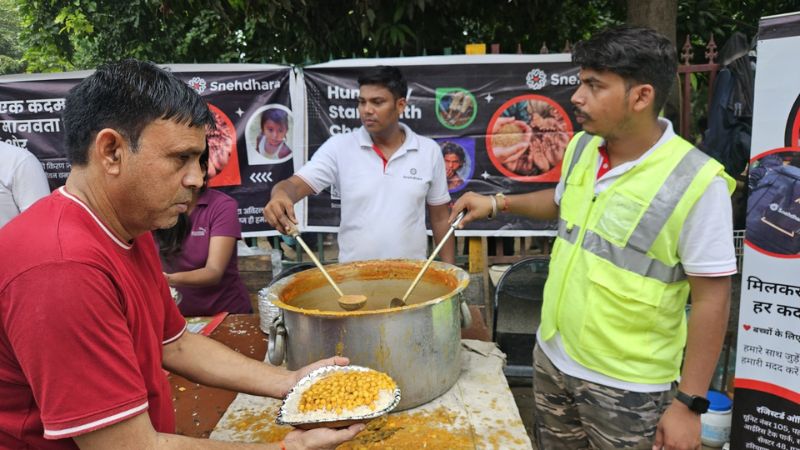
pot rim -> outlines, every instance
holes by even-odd
[[[449,272],[456,280],[456,287],[446,294],[421,303],[413,304],[398,308],[389,307],[375,310],[335,311],[325,311],[314,309],[304,309],[285,303],[279,298],[278,293],[295,281],[297,276],[310,271],[314,271],[323,277],[318,268],[313,268],[286,277],[277,281],[269,287],[267,295],[268,300],[281,310],[321,317],[344,318],[402,313],[432,306],[456,296],[466,288],[469,282],[469,274],[462,268],[446,263],[438,261],[433,261],[427,271]],[[370,260],[333,264],[324,266],[335,279],[334,274],[346,268],[370,265],[381,263],[391,263],[417,266],[419,271],[426,260],[398,259],[388,259],[386,260]]]

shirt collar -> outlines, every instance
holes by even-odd
[[[78,197],[71,194],[66,190],[66,186],[61,186],[57,191],[61,195],[77,204],[80,207],[85,210],[96,223],[115,244],[126,250],[130,250],[132,247],[132,242],[126,242],[115,234],[110,228],[106,226],[100,218],[81,200]]]
[[[394,153],[398,155],[410,150],[419,150],[419,143],[418,136],[405,124],[399,121],[399,124],[405,133],[405,139],[402,146]],[[358,141],[361,148],[372,151],[373,141],[367,130],[363,126],[358,129]]]
[[[676,136],[671,122],[667,119],[660,117],[658,119],[659,125],[664,128],[664,130],[661,136],[656,143],[638,158],[635,160],[624,163],[608,171],[604,177],[609,174],[612,175],[622,173],[634,167],[640,163],[657,149],[671,139]],[[604,138],[599,146],[606,147],[606,142]],[[599,159],[603,157],[598,154]]]

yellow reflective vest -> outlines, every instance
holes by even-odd
[[[689,285],[678,255],[678,240],[683,225],[690,211],[716,175],[724,177],[731,193],[736,183],[724,172],[723,166],[678,136],[669,140],[598,195],[594,194],[600,138],[581,132],[570,142],[562,164],[562,178],[566,180],[560,204],[559,228],[552,254],[548,279],[545,286],[540,335],[546,341],[559,331],[566,351],[575,361],[586,367],[624,381],[653,384],[670,382],[678,378],[686,334],[685,308],[689,292]]]

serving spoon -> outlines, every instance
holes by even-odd
[[[367,297],[363,295],[353,294],[349,294],[345,295],[334,281],[327,271],[301,237],[300,233],[296,227],[292,226],[287,233],[297,241],[312,260],[339,296],[337,300],[340,307],[345,310],[350,311],[362,308],[366,303]]]
[[[406,302],[411,293],[416,287],[433,260],[438,254],[444,244],[454,232],[456,228],[463,218],[465,214],[465,211],[461,211],[455,218],[446,234],[433,251],[402,298],[393,297],[390,302],[390,307],[395,308],[407,306]]]

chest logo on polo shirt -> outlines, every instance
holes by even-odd
[[[410,179],[420,181],[423,179],[415,175],[417,174],[417,168],[412,168],[408,171],[410,175],[404,175],[403,178],[406,179]]]
[[[196,237],[200,237],[205,236],[207,231],[205,227],[199,227],[196,229],[191,231],[191,236]]]

